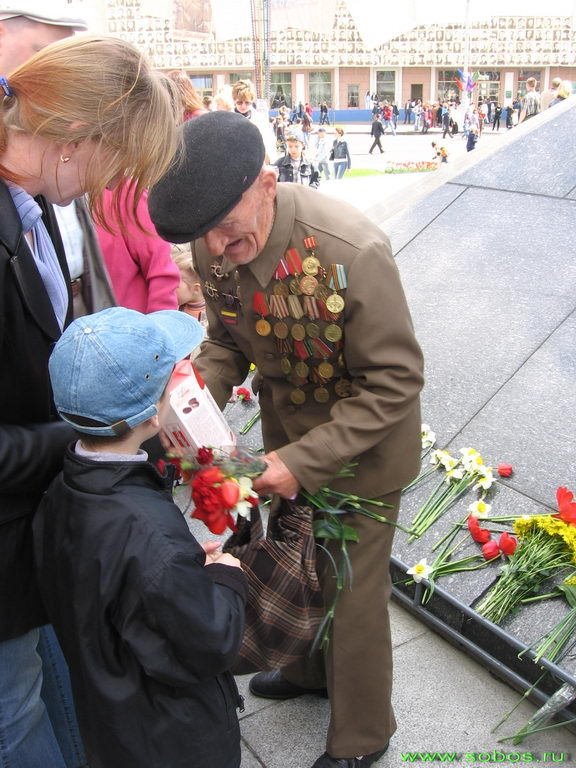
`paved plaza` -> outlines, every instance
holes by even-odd
[[[426,361],[426,384],[423,394],[423,417],[437,432],[441,446],[473,445],[491,461],[510,461],[516,470],[502,492],[510,511],[554,507],[554,493],[559,484],[575,488],[576,335],[574,243],[576,239],[576,146],[573,128],[576,110],[566,104],[508,132],[486,133],[473,153],[466,153],[461,137],[452,139],[449,163],[430,173],[347,178],[322,184],[319,192],[349,200],[380,224],[390,236]],[[505,765],[576,765],[576,735],[563,727],[530,736],[519,746],[497,740],[513,733],[535,713],[536,705],[523,701],[496,734],[491,730],[519,701],[519,694],[394,603],[391,610],[394,651],[394,704],[399,727],[386,755],[376,764],[381,768],[397,768],[409,762],[445,761],[455,766]],[[244,768],[309,768],[324,748],[329,702],[311,695],[284,702],[261,700],[248,693],[249,675],[237,678],[247,704],[241,719]],[[389,155],[399,161],[425,159],[437,134],[384,136],[385,157],[368,157],[368,127],[347,126],[354,168],[374,168]],[[230,409],[247,408],[246,404],[235,403]],[[455,754],[417,756],[434,752]]]

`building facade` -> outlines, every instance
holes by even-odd
[[[416,27],[375,48],[366,48],[345,0],[330,0],[327,5],[333,16],[329,32],[289,27],[263,32],[262,19],[252,18],[252,32],[233,39],[219,39],[215,30],[210,0],[175,0],[171,3],[154,3],[150,0],[100,0],[96,22],[104,31],[131,41],[147,53],[156,67],[163,70],[179,69],[185,71],[201,95],[211,95],[239,79],[249,78],[270,92],[257,94],[268,99],[270,107],[308,102],[316,107],[325,100],[331,109],[364,109],[368,107],[367,94],[402,105],[411,98],[433,103],[459,96],[456,72],[468,63],[468,71],[477,77],[473,98],[489,98],[505,106],[525,91],[526,78],[536,77],[541,91],[547,89],[553,77],[576,82],[576,31],[573,17],[551,17],[501,16],[481,21],[472,21],[467,28],[460,23]],[[265,59],[269,80],[261,76]],[[230,2],[231,13],[235,12],[235,3]],[[95,0],[83,0],[93,7]],[[258,55],[255,61],[255,39]]]

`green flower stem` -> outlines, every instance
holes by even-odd
[[[436,487],[428,499],[418,512],[411,526],[412,534],[408,541],[411,542],[418,538],[452,506],[469,488],[476,480],[476,476],[468,473],[462,479],[447,483],[444,478]]]
[[[402,493],[406,493],[411,490],[417,485],[419,484],[430,475],[437,471],[437,467],[435,466],[423,471],[413,480],[402,489]]]
[[[454,525],[452,529],[446,534],[437,542],[432,546],[432,551],[436,551],[441,545],[447,542],[448,547],[455,536],[462,528],[466,526],[467,515],[463,520]]]
[[[355,503],[362,503],[384,508],[392,508],[394,506],[375,499],[371,499],[355,496],[357,495],[343,493],[335,491],[327,487],[322,487],[321,491],[333,496]]]
[[[240,434],[243,435],[247,434],[251,430],[261,417],[261,412],[259,409],[252,417],[240,430]]]
[[[556,537],[551,537],[543,531],[537,531],[529,537],[522,540],[516,551],[502,571],[499,579],[477,606],[476,611],[492,622],[499,624],[506,616],[520,605],[522,600],[535,594],[541,584],[549,578],[552,572],[569,567],[572,563],[571,554],[566,548],[564,541]]]

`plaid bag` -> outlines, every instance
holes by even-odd
[[[301,658],[309,652],[324,615],[323,599],[315,568],[315,544],[312,526],[312,508],[283,499],[280,507],[273,515],[265,539],[259,509],[252,509],[250,521],[238,518],[238,531],[227,540],[223,548],[240,559],[249,582],[249,592],[246,610],[246,628],[237,664],[233,670],[237,674],[283,667]]]

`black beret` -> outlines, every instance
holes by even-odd
[[[181,243],[193,240],[205,234],[222,220],[240,201],[243,194],[256,180],[263,166],[265,155],[264,143],[259,128],[247,118],[237,113],[222,111],[214,111],[189,120],[182,126],[184,146],[182,156],[175,160],[167,172],[150,191],[148,202],[150,216],[159,235],[168,242]]]

